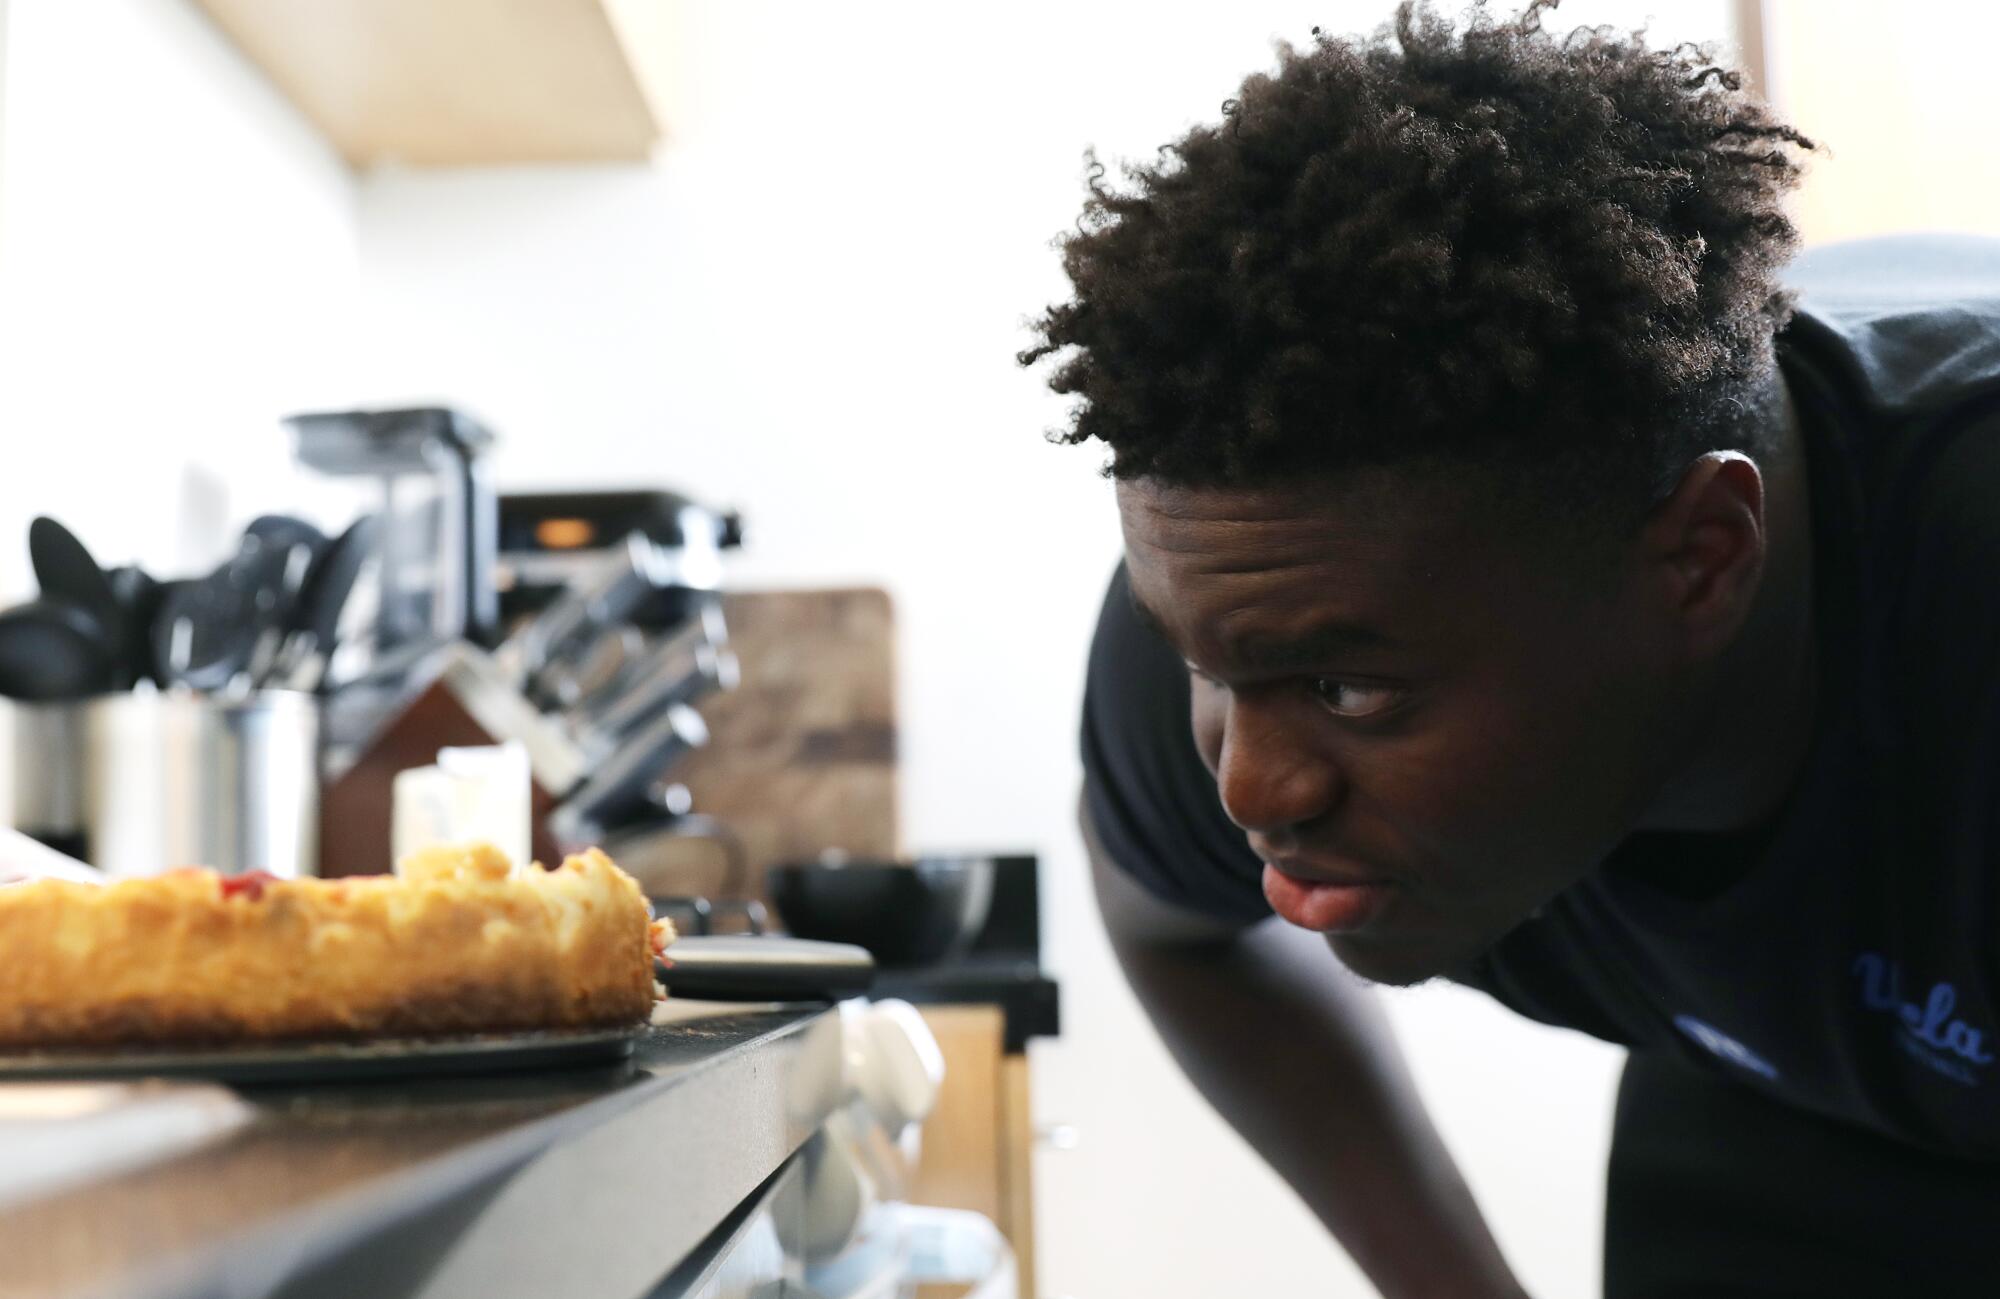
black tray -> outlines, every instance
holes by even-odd
[[[550,1030],[437,1037],[193,1047],[0,1053],[0,1082],[63,1079],[197,1078],[229,1083],[314,1082],[436,1074],[512,1072],[615,1062],[630,1058],[646,1024],[606,1029]]]

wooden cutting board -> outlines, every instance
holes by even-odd
[[[876,587],[730,593],[722,604],[731,646],[742,667],[738,689],[710,696],[696,704],[711,729],[710,743],[676,767],[671,777],[689,788],[696,812],[719,820],[742,845],[747,878],[733,880],[727,854],[716,840],[663,837],[619,848],[618,859],[654,893],[761,898],[764,868],[778,862],[812,860],[831,849],[864,859],[902,856],[898,801],[893,605],[886,591]]]

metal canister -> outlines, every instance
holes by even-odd
[[[81,705],[69,703],[25,703],[0,701],[8,741],[9,823],[15,828],[71,856],[86,856],[83,762],[84,750],[84,719]]]
[[[318,829],[317,704],[307,693],[269,691],[238,699],[170,692],[122,694],[63,704],[0,703],[7,737],[8,818],[14,828],[117,875],[150,874],[171,866],[199,864],[230,872],[260,869],[282,876],[316,874]]]

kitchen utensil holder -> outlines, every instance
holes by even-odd
[[[10,706],[14,824],[40,838],[72,841],[85,858],[113,875],[150,874],[176,865],[201,865],[232,873],[259,868],[281,877],[316,874],[319,782],[317,768],[318,708],[311,694],[271,690],[238,697],[172,691],[108,695],[73,703]]]

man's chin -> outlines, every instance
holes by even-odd
[[[1363,934],[1327,935],[1328,946],[1350,971],[1369,982],[1398,987],[1412,986],[1457,973],[1484,951],[1491,943],[1439,936],[1418,939],[1405,936],[1392,939]]]

